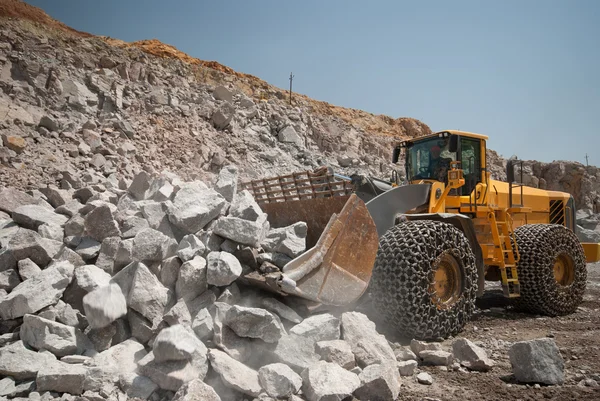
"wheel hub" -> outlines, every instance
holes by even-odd
[[[433,279],[430,285],[429,290],[432,302],[440,309],[445,309],[453,306],[460,298],[462,291],[462,274],[459,263],[453,255],[446,252],[439,256],[434,263],[433,275]]]
[[[558,284],[565,287],[570,285],[574,282],[575,276],[575,264],[572,258],[568,254],[564,253],[560,253],[556,258],[553,266],[554,276],[555,279]]]

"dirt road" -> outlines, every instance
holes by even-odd
[[[481,309],[460,335],[484,347],[497,365],[488,373],[453,371],[446,371],[438,367],[420,367],[421,371],[428,371],[434,379],[433,385],[429,386],[418,384],[415,379],[403,381],[402,389],[398,400],[540,400],[544,399],[559,400],[600,400],[600,387],[589,387],[596,381],[600,384],[600,264],[588,264],[588,283],[584,301],[576,313],[568,316],[555,318],[517,313],[503,308],[507,304],[501,294],[492,289],[479,304]],[[513,342],[545,337],[554,337],[565,361],[565,385],[558,386],[523,385],[515,382],[508,356],[508,349]],[[444,348],[451,348],[452,338],[441,343]],[[404,345],[409,344],[404,340],[397,340]],[[584,384],[587,378],[588,386]]]

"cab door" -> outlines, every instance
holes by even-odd
[[[467,137],[461,137],[460,145],[459,149],[461,165],[465,180],[465,185],[461,189],[461,196],[469,196],[474,190],[478,184],[482,182],[482,146],[482,141],[479,139]]]

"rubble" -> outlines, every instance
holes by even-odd
[[[418,357],[421,357],[421,352],[424,351],[442,351],[441,346],[439,343],[430,343],[413,339],[412,339],[410,344],[410,348],[413,353]]]
[[[400,375],[403,376],[412,376],[414,373],[419,363],[415,360],[405,360],[407,361],[402,361],[397,363],[398,370]]]
[[[466,339],[461,338],[453,342],[452,347],[454,358],[458,359],[462,365],[472,370],[481,371],[488,371],[492,369],[495,363],[489,358],[484,350]]]
[[[452,363],[453,357],[452,353],[440,350],[424,350],[419,353],[420,357],[423,361],[424,364],[432,365],[437,366],[448,366]]]
[[[417,360],[417,357],[413,351],[407,348],[403,347],[399,347],[394,350],[394,352],[396,356],[397,361],[401,362],[404,361]]]
[[[426,385],[432,385],[433,383],[433,379],[431,375],[428,373],[426,372],[422,372],[417,375],[417,379],[418,383]]]

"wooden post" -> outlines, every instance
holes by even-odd
[[[292,83],[294,76],[294,74],[293,76],[291,72],[290,74],[290,79],[289,77],[290,83],[290,97],[289,102],[290,100],[290,105],[292,105]]]

